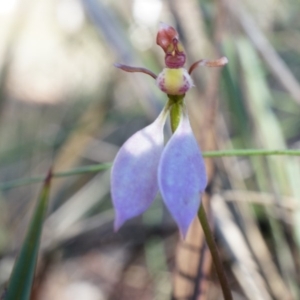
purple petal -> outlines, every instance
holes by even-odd
[[[122,226],[125,221],[142,213],[148,208],[153,201],[158,191],[157,174],[157,169],[162,151],[164,142],[163,131],[163,127],[166,117],[166,113],[162,112],[158,118],[153,123],[136,133],[126,141],[119,151],[112,166],[111,183],[111,192],[116,215],[114,226],[116,232]]]
[[[188,117],[185,115],[181,117],[180,124],[168,143],[162,155],[158,169],[158,175],[159,187],[164,201],[169,210],[179,227],[182,235],[184,238],[190,225],[197,214],[200,203],[200,197],[205,188],[207,183],[205,165],[198,145],[191,128]]]

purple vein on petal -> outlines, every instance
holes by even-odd
[[[205,165],[198,145],[191,128],[188,117],[185,113],[181,118],[180,124],[163,151],[158,169],[158,174],[159,188],[165,203],[171,214],[179,227],[182,236],[185,237],[190,224],[197,214],[199,207],[201,194],[205,188],[207,183]]]
[[[129,138],[121,148],[118,153],[113,163],[111,177],[111,190],[112,198],[115,210],[115,220],[114,227],[116,231],[129,219],[134,217],[144,212],[152,203],[158,191],[157,174],[157,169],[164,144],[163,128],[166,118],[166,108],[152,124],[139,131]]]

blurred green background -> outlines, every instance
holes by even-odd
[[[201,1],[193,0],[81,0],[0,0],[0,282],[1,290],[5,287],[15,259],[24,237],[41,184],[37,183],[15,187],[11,181],[44,175],[53,163],[55,172],[66,171],[82,166],[111,162],[120,147],[129,136],[154,120],[167,100],[150,76],[126,73],[113,67],[114,63],[145,67],[158,74],[164,66],[164,52],[154,43],[160,20],[177,28],[187,53],[187,66],[202,58],[215,59],[225,55],[230,63],[222,69],[198,68],[193,74],[195,86],[186,97],[193,128],[202,150],[259,149],[300,149],[300,2],[295,0],[244,0]],[[181,243],[175,224],[160,201],[156,201],[147,213],[129,222],[117,234],[112,231],[114,213],[110,200],[109,169],[98,173],[89,173],[54,179],[51,191],[50,207],[44,230],[32,299],[52,300],[153,299],[222,299],[218,281],[211,266],[205,289],[200,289],[202,264],[190,256],[198,271],[190,277],[180,274],[177,249]],[[217,241],[235,299],[300,299],[300,162],[298,157],[242,157],[220,158],[206,161],[210,180],[207,196]],[[175,272],[193,286],[189,289],[182,287],[173,288],[173,276]]]

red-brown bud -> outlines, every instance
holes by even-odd
[[[158,32],[157,35],[156,41],[159,46],[163,49],[166,55],[165,56],[165,62],[167,67],[172,68],[180,68],[184,66],[186,59],[184,49],[180,41],[179,42],[179,37],[177,31],[172,27],[164,23],[160,23],[160,27]]]
[[[160,25],[160,27],[158,31],[156,40],[157,44],[158,45],[163,49],[165,53],[172,51],[170,48],[171,44],[172,46],[173,39],[177,39],[178,41],[178,34],[176,30],[172,27],[166,24],[161,22]]]

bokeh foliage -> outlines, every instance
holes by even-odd
[[[258,149],[298,149],[300,138],[300,93],[299,52],[300,6],[297,0],[238,1],[234,0],[214,1],[180,0],[158,1],[69,0],[51,1],[20,0],[10,7],[0,6],[0,164],[0,186],[13,180],[43,176],[53,163],[55,173],[84,167],[82,174],[54,179],[51,191],[50,205],[41,242],[40,258],[31,299],[151,299],[170,299],[171,294],[178,299],[219,299],[220,290],[203,243],[199,247],[177,252],[179,235],[173,222],[159,200],[145,215],[130,222],[117,234],[112,232],[113,213],[109,191],[109,170],[86,172],[85,166],[111,162],[120,146],[132,134],[155,118],[167,99],[157,88],[153,80],[141,74],[126,74],[112,67],[114,62],[147,67],[157,74],[163,67],[163,53],[154,43],[159,20],[176,26],[183,40],[188,57],[188,64],[202,58],[228,57],[230,63],[221,70],[199,68],[193,75],[195,86],[186,97],[195,134],[203,150]],[[300,261],[299,257],[300,237],[300,163],[298,157],[226,157],[206,160],[210,182],[204,201],[208,204],[218,244],[232,289],[237,299],[300,299]],[[35,184],[0,190],[0,284],[4,289],[25,234],[41,185]],[[171,285],[174,276],[176,286]]]

